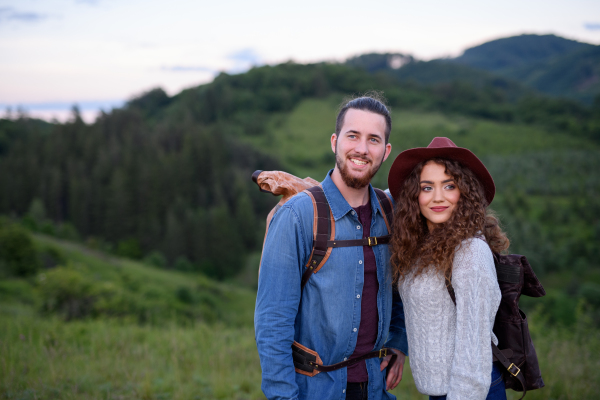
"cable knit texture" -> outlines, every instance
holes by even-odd
[[[410,355],[410,367],[418,390],[423,394],[437,396],[446,394],[448,400],[466,399],[473,400],[486,398],[491,383],[492,355],[490,340],[497,344],[497,339],[492,330],[496,313],[501,299],[492,253],[486,242],[480,239],[473,238],[463,241],[456,253],[453,261],[452,280],[457,303],[455,307],[446,289],[444,277],[430,270],[414,278],[410,276],[398,285],[404,306]]]

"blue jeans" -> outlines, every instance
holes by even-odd
[[[494,362],[492,372],[492,378],[490,388],[486,400],[507,400],[506,394],[504,382],[502,378],[502,370]],[[441,396],[429,396],[429,400],[446,400],[446,395]]]

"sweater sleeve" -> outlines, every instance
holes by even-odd
[[[462,243],[454,258],[452,277],[452,284],[456,297],[456,332],[454,352],[447,396],[447,400],[471,399],[469,400],[485,399],[489,391],[491,381],[492,359],[491,343],[493,322],[497,310],[493,309],[494,298],[499,295],[498,285],[493,276],[494,272],[493,256],[488,246],[484,241],[477,239],[471,239]]]

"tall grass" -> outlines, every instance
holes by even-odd
[[[171,324],[159,327],[101,319],[66,323],[56,318],[41,318],[22,306],[9,307],[3,304],[0,314],[0,399],[264,399],[260,389],[261,373],[252,327],[198,324],[194,327]],[[548,399],[597,399],[600,394],[600,335],[581,315],[577,324],[570,328],[548,327],[541,318],[532,320],[534,341],[537,351],[546,388],[527,393],[527,400]],[[400,399],[426,399],[416,389],[407,365],[402,383],[393,392]],[[519,399],[520,393],[508,391],[509,399]]]
[[[226,328],[221,325],[198,324],[194,327],[183,327],[173,324],[162,327],[141,326],[106,320],[82,321],[65,323],[55,318],[41,320],[32,315],[13,317],[3,314],[0,318],[2,329],[0,333],[0,398],[7,399],[223,399],[262,399],[260,388],[260,371],[252,328]]]

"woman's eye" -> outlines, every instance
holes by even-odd
[[[448,190],[452,190],[456,188],[457,187],[453,184],[449,184],[451,185],[447,185],[446,188]]]
[[[422,189],[420,190],[425,191],[430,191],[433,189],[429,186],[424,186],[420,188]]]

